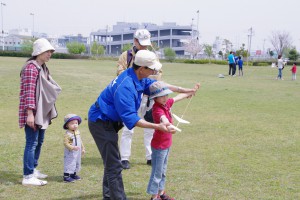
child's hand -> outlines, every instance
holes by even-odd
[[[86,151],[84,150],[86,149],[82,149],[82,156],[84,156]]]
[[[194,87],[195,90],[197,91],[200,87],[201,86],[200,83],[196,83]]]
[[[194,87],[192,92],[189,92],[189,96],[186,98],[190,98],[195,95],[197,91],[200,87],[200,83],[196,83]]]
[[[167,126],[168,132],[172,133],[170,134],[175,134],[176,132],[175,126],[171,124],[172,125]]]
[[[80,148],[81,147],[75,146],[73,148],[74,151],[78,151]]]

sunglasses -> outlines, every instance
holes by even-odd
[[[159,72],[155,69],[152,69],[148,67],[145,67],[145,69],[149,69],[153,71],[152,75],[157,75],[158,73]]]

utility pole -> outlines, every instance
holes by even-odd
[[[192,29],[191,34],[193,40],[194,36],[193,30],[194,32],[193,28],[193,24],[194,18],[192,18],[191,31]]]
[[[32,19],[32,23],[33,27],[32,32],[32,36],[34,39],[34,13],[30,13],[30,14],[33,18]]]
[[[199,9],[197,12],[197,39],[199,42]]]
[[[2,24],[1,22],[2,26],[2,51],[4,51],[4,36],[3,21],[3,6],[7,6],[6,5],[5,3],[1,2],[1,16]]]
[[[108,55],[109,54],[108,47],[108,24],[106,27],[106,54]]]
[[[263,55],[265,58],[265,43],[266,39],[263,39]]]
[[[253,33],[253,29],[251,26],[250,29],[248,31],[248,50],[247,63],[247,67],[248,65],[248,61],[251,54],[251,44]]]

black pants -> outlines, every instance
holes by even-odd
[[[121,171],[123,170],[120,159],[120,155],[118,145],[118,134],[112,122],[106,121],[97,120],[97,122],[88,121],[89,129],[94,139],[100,153],[102,157],[104,166],[103,187],[103,199],[118,200],[125,200],[127,199],[125,194]]]
[[[236,64],[232,63],[230,64],[229,65],[229,75],[235,75],[236,71]]]
[[[233,66],[232,75],[235,75],[236,73],[236,64],[234,62]]]

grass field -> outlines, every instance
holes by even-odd
[[[286,67],[283,72],[284,81],[275,80],[278,71],[269,67],[244,67],[244,77],[233,77],[217,78],[218,73],[228,74],[228,66],[214,65],[196,65],[163,63],[164,80],[169,83],[186,87],[192,87],[196,81],[201,82],[202,86],[198,93],[193,99],[183,118],[191,122],[190,125],[179,125],[183,132],[175,134],[168,167],[166,191],[178,200],[225,199],[300,199],[300,80],[291,81],[290,67]],[[20,199],[24,200],[43,199],[65,200],[82,199],[102,199],[102,181],[103,165],[95,144],[88,130],[87,123],[87,112],[90,106],[96,99],[100,91],[115,77],[116,66],[114,61],[66,60],[52,60],[47,64],[53,77],[63,89],[56,103],[59,116],[47,130],[40,160],[39,169],[48,174],[48,185],[41,187],[25,187],[21,185],[22,177],[22,159],[25,141],[23,130],[18,128],[19,79],[20,68],[25,62],[25,58],[12,58],[0,57],[0,135],[0,199]],[[66,184],[62,182],[63,168],[63,116],[69,113],[76,113],[84,119],[80,127],[82,136],[87,152],[82,161],[81,181],[73,184]],[[151,199],[146,193],[146,189],[150,173],[150,167],[146,165],[143,141],[142,129],[136,127],[133,141],[131,163],[133,168],[122,172],[128,200],[140,200]],[[189,101],[181,101],[173,106],[173,112],[180,116]]]

